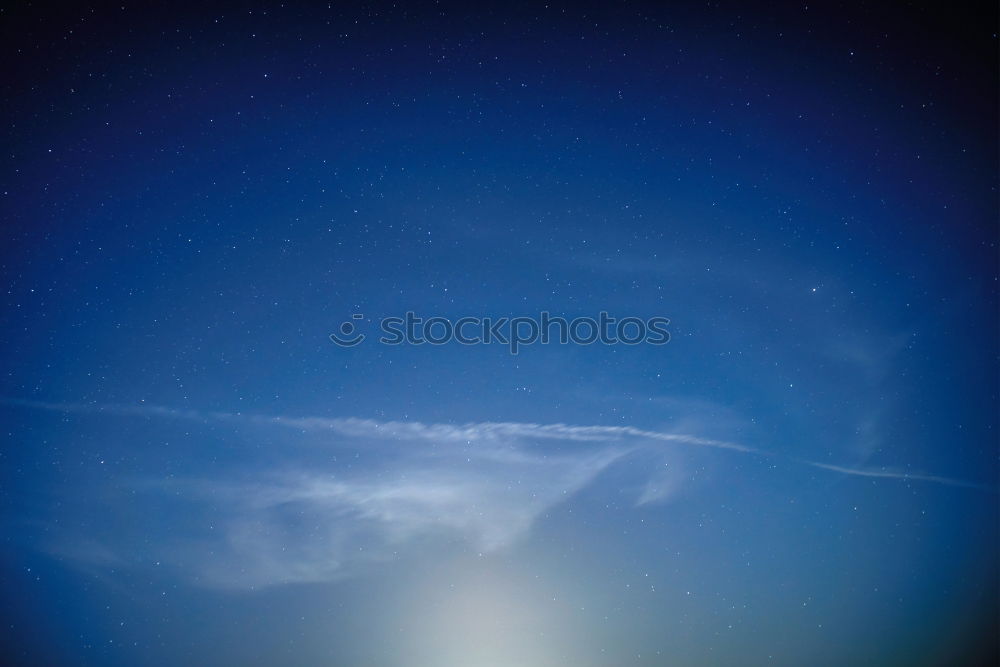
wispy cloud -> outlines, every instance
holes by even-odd
[[[54,403],[3,398],[4,403],[40,409],[64,412],[166,417],[198,421],[241,421],[282,426],[309,432],[329,432],[351,437],[442,442],[460,442],[517,439],[560,440],[586,442],[618,442],[630,440],[650,440],[752,453],[759,450],[737,443],[689,435],[641,429],[629,426],[589,426],[508,422],[483,422],[460,424],[428,424],[416,421],[378,421],[370,419],[276,416],[177,409],[145,404],[135,405],[72,403]]]
[[[990,488],[983,485],[968,481],[924,473],[905,471],[888,468],[853,467],[829,464],[811,461],[801,461],[801,463],[822,469],[848,475],[875,478],[897,479],[902,480],[931,482],[953,486],[986,490]]]
[[[633,502],[639,507],[674,497],[686,479],[677,466],[679,452],[692,449],[768,457],[770,453],[734,442],[628,426],[588,426],[507,422],[440,424],[347,418],[273,416],[167,408],[162,406],[59,403],[1,399],[7,405],[62,412],[249,425],[270,436],[283,432],[284,447],[268,448],[269,463],[216,474],[212,477],[140,478],[127,491],[132,512],[147,513],[153,522],[163,515],[163,531],[139,526],[140,535],[78,535],[67,537],[67,544],[87,543],[81,562],[146,563],[159,560],[203,584],[245,588],[297,582],[328,581],[351,575],[372,563],[392,559],[415,544],[456,543],[484,552],[505,548],[520,540],[550,511],[588,486],[608,468],[633,454],[647,463]],[[804,464],[846,475],[928,482],[973,488],[982,486],[937,475],[799,461]],[[315,449],[302,450],[302,433],[338,447],[376,455],[346,465],[333,459],[315,462]],[[67,547],[53,549],[68,559],[80,550]],[[403,442],[424,443],[428,446],[403,446]]]
[[[331,433],[347,437],[381,440],[411,440],[438,443],[494,443],[555,440],[609,444],[671,443],[769,456],[771,452],[730,441],[700,437],[694,435],[643,429],[630,426],[591,426],[510,422],[481,422],[461,424],[425,423],[414,421],[383,421],[355,418],[277,416],[170,408],[143,403],[134,405],[112,404],[44,402],[21,399],[0,398],[0,403],[52,411],[171,418],[201,422],[234,421],[285,427],[304,432]],[[843,466],[798,459],[803,464],[848,475],[930,482],[969,488],[987,488],[981,484],[939,475],[885,468]]]
[[[329,581],[351,576],[371,564],[395,558],[416,543],[426,546],[429,540],[460,544],[484,553],[504,548],[523,538],[540,517],[591,483],[603,470],[626,454],[622,451],[606,449],[573,457],[522,456],[519,460],[496,461],[492,456],[471,451],[445,458],[412,457],[402,461],[384,461],[374,470],[340,476],[331,470],[296,468],[242,482],[209,479],[159,483],[164,496],[181,495],[189,502],[212,507],[215,520],[212,531],[206,531],[182,544],[162,544],[158,550],[187,565],[188,574],[198,581],[214,586],[250,588],[279,584]]]
[[[506,423],[452,425],[355,419],[293,418],[173,409],[148,405],[133,406],[9,401],[5,403],[58,412],[253,425],[273,439],[276,428],[288,433],[281,447],[269,449],[266,466],[250,461],[234,470],[205,477],[140,477],[126,487],[128,512],[148,515],[148,521],[122,532],[69,535],[49,551],[73,561],[77,543],[91,544],[80,563],[92,568],[96,551],[114,557],[119,565],[159,562],[204,585],[243,588],[333,580],[350,576],[374,562],[389,560],[417,544],[456,544],[485,553],[508,547],[524,537],[541,517],[592,483],[605,469],[653,440],[714,448],[727,443],[638,429]],[[361,461],[320,457],[297,436],[303,432],[319,434],[339,452],[361,453]],[[543,446],[556,439],[580,446],[557,448]],[[116,508],[101,508],[111,526]],[[429,446],[402,446],[401,441],[418,441]]]

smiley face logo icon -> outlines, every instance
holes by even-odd
[[[355,334],[355,324],[351,321],[344,321],[339,328],[339,336],[337,332],[328,335],[332,342],[342,347],[352,347],[364,341],[366,335],[359,333]],[[365,316],[362,314],[352,314],[352,320],[362,320]]]

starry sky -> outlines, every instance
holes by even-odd
[[[108,5],[23,3],[0,10],[4,139],[0,175],[0,434],[0,651],[9,665],[315,665],[436,667],[686,665],[989,665],[997,656],[998,550],[997,14],[990,2],[939,13],[914,3],[722,3],[249,4],[225,10],[185,3]],[[334,345],[328,336],[347,320],[372,334],[382,317],[431,316],[669,317],[668,345],[527,345],[515,356],[504,345]]]

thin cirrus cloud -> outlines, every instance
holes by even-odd
[[[451,424],[429,424],[413,421],[382,421],[354,418],[295,417],[258,415],[170,408],[145,404],[135,405],[45,402],[20,399],[2,399],[5,404],[61,412],[176,418],[201,422],[216,421],[237,421],[284,426],[303,431],[325,431],[347,436],[407,440],[423,440],[439,442],[464,442],[474,440],[530,439],[599,442],[630,440],[648,440],[714,448],[749,453],[764,453],[759,450],[732,442],[681,434],[641,429],[629,426],[587,426],[509,422],[482,422],[457,425]]]
[[[4,404],[61,412],[96,413],[114,415],[160,417],[198,421],[241,422],[282,426],[305,432],[327,432],[349,437],[391,440],[412,440],[442,443],[492,442],[545,440],[603,443],[616,442],[649,443],[664,442],[725,450],[771,457],[769,452],[734,442],[675,433],[642,429],[629,426],[589,426],[508,422],[485,422],[461,424],[427,424],[415,421],[382,421],[354,418],[296,417],[201,411],[142,404],[136,405],[47,402],[5,398],[0,400]],[[802,464],[846,475],[930,482],[970,488],[986,488],[981,484],[934,474],[902,471],[886,468],[864,468],[830,464],[808,460],[797,460]]]
[[[330,581],[350,576],[371,564],[395,558],[414,544],[434,540],[486,552],[504,548],[525,536],[544,515],[586,487],[611,466],[633,454],[658,456],[634,502],[637,507],[673,498],[685,480],[664,444],[760,456],[771,454],[738,443],[626,426],[584,426],[506,422],[483,422],[458,425],[343,418],[265,416],[166,408],[160,406],[57,403],[4,399],[5,404],[51,411],[253,425],[260,428],[332,436],[329,444],[353,447],[372,442],[385,448],[359,466],[306,460],[301,450],[290,446],[280,466],[252,466],[238,475],[221,478],[142,478],[128,492],[133,508],[153,516],[168,506],[158,530],[154,524],[135,527],[136,535],[69,536],[51,550],[71,559],[77,544],[90,544],[78,559],[91,567],[100,564],[87,556],[101,552],[103,562],[162,562],[204,586],[254,588],[286,583]],[[846,467],[802,460],[803,464],[845,475],[886,478],[980,488],[977,484],[934,475]],[[212,517],[208,529],[192,518]],[[403,442],[427,443],[426,447],[401,446]],[[549,448],[545,442],[575,444]]]
[[[983,490],[990,490],[990,487],[981,484],[937,475],[899,470],[888,468],[867,468],[843,466],[811,461],[800,461],[803,463],[818,468],[847,475],[876,478],[907,480],[930,482],[953,486]]]
[[[278,584],[330,581],[354,575],[372,564],[394,559],[415,544],[426,545],[430,539],[484,553],[504,548],[525,535],[541,516],[592,482],[596,476],[625,454],[620,450],[606,449],[578,456],[553,458],[531,455],[499,461],[487,455],[467,452],[450,457],[405,457],[403,461],[385,461],[374,471],[340,477],[328,471],[300,468],[245,483],[220,483],[215,480],[197,480],[185,485],[186,495],[223,508],[217,534],[193,540],[176,560],[194,565],[190,572],[198,581],[215,586],[251,588]],[[164,493],[177,492],[174,484],[164,484]]]

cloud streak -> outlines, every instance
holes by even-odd
[[[456,544],[485,553],[509,547],[526,536],[541,519],[559,505],[585,489],[613,465],[635,454],[650,465],[641,469],[634,505],[643,506],[672,498],[687,480],[676,465],[681,451],[695,449],[764,457],[773,454],[734,442],[627,426],[589,426],[508,422],[441,424],[346,418],[295,417],[174,409],[160,406],[44,402],[0,398],[7,405],[60,412],[179,420],[209,424],[253,425],[249,436],[283,434],[288,447],[249,448],[238,466],[224,467],[209,477],[152,478],[148,472],[123,490],[131,511],[148,517],[148,523],[162,522],[159,530],[146,523],[137,524],[130,535],[72,535],[50,550],[69,558],[77,544],[89,544],[86,555],[101,554],[104,562],[141,564],[159,560],[200,584],[232,588],[255,588],[280,584],[329,581],[351,576],[373,563],[391,560],[417,545]],[[936,475],[798,461],[802,464],[845,475],[924,482],[983,489],[981,485]],[[345,464],[313,447],[302,449],[301,434],[312,434],[335,448],[362,456]],[[116,511],[104,504],[92,514]],[[426,443],[412,448],[401,443]]]
[[[903,471],[889,468],[865,468],[836,465],[810,461],[801,461],[801,463],[818,468],[847,475],[875,478],[930,482],[952,486],[984,490],[990,490],[989,487],[976,483],[942,476],[916,472]]]
[[[21,399],[1,398],[0,403],[11,405],[60,412],[170,418],[202,422],[242,422],[284,427],[307,433],[330,433],[345,437],[393,441],[420,441],[436,443],[502,443],[512,441],[563,441],[605,444],[618,444],[659,442],[711,448],[770,457],[771,452],[730,441],[704,438],[693,435],[643,429],[630,426],[585,426],[560,423],[546,424],[511,422],[476,422],[463,424],[425,423],[414,421],[377,421],[372,419],[278,416],[171,408],[143,403],[138,405],[48,402]],[[802,464],[852,476],[928,482],[967,488],[989,488],[981,484],[934,474],[903,471],[889,468],[852,467],[805,460],[796,460]]]
[[[582,426],[559,423],[547,424],[508,422],[480,422],[461,424],[430,424],[414,421],[379,421],[370,419],[274,416],[176,409],[144,404],[138,405],[72,403],[54,403],[13,399],[2,399],[6,404],[62,412],[175,418],[201,422],[214,421],[240,421],[281,426],[308,432],[329,432],[351,437],[442,442],[499,441],[515,439],[557,440],[601,443],[634,440],[648,440],[750,453],[764,453],[759,450],[738,443],[689,435],[641,429],[629,426]]]

